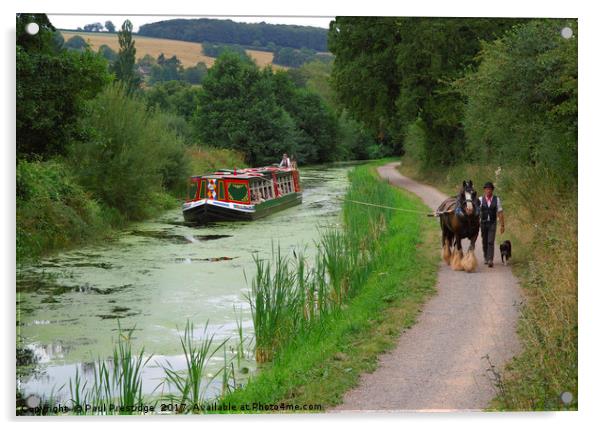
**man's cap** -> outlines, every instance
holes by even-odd
[[[485,188],[489,188],[493,189],[495,188],[492,182],[486,182],[483,187],[485,190]]]

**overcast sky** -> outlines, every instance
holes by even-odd
[[[264,22],[272,24],[288,24],[310,26],[328,28],[329,22],[335,18],[329,17],[286,17],[254,16],[250,17],[236,16],[160,16],[138,15],[122,16],[124,15],[71,15],[49,14],[48,16],[51,22],[56,28],[65,29],[75,29],[91,23],[98,22],[103,24],[110,19],[119,28],[126,18],[131,21],[134,27],[134,32],[138,31],[140,26],[144,24],[171,19],[180,18],[185,18],[189,19],[200,18],[230,19],[234,21],[251,23]]]

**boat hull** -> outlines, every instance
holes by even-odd
[[[291,193],[284,196],[255,205],[242,205],[212,200],[203,200],[196,202],[191,202],[184,205],[183,212],[185,222],[200,224],[219,221],[249,221],[257,219],[302,203],[302,193],[297,193]]]

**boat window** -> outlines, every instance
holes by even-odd
[[[206,187],[207,181],[202,179],[201,184],[199,196],[200,199],[206,198]]]
[[[218,182],[218,199],[221,200],[225,200],[224,181],[220,180]]]
[[[197,191],[198,187],[198,181],[191,181],[189,185],[188,195],[188,199],[191,200],[196,200]]]
[[[249,188],[248,183],[238,182],[230,182],[227,186],[228,195],[230,200],[239,202],[248,203],[249,201]]]

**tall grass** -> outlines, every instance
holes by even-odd
[[[450,193],[465,179],[471,178],[478,184],[491,180],[496,184],[496,192],[502,199],[505,215],[507,233],[497,240],[511,239],[513,244],[511,266],[520,279],[526,300],[521,309],[519,334],[524,350],[502,371],[498,382],[499,394],[492,406],[496,408],[514,410],[541,410],[576,409],[578,385],[577,374],[577,183],[543,168],[519,166],[479,165],[465,164],[443,169],[421,171],[413,160],[403,158],[401,169],[403,173],[431,184]],[[563,404],[559,396],[567,390],[576,399],[569,405]]]
[[[317,241],[316,259],[307,259],[295,251],[288,259],[288,269],[295,281],[292,296],[305,305],[287,309],[285,315],[291,319],[296,318],[298,330],[283,337],[273,354],[273,360],[241,388],[226,396],[222,402],[237,404],[259,402],[265,403],[320,404],[322,410],[328,406],[340,402],[344,393],[357,383],[360,374],[375,370],[379,354],[395,346],[402,329],[412,325],[426,296],[433,292],[439,263],[435,250],[439,243],[437,225],[424,217],[411,212],[392,211],[346,202],[344,206],[344,225],[323,230],[323,235],[335,231],[337,236]],[[417,197],[380,181],[372,165],[357,167],[351,174],[348,196],[360,201],[413,210],[428,210]],[[340,281],[338,289],[334,289],[324,253],[333,257],[330,272]],[[329,242],[341,247],[344,251],[320,249]],[[345,292],[339,302],[337,291]],[[349,268],[348,274],[339,268]],[[272,276],[275,269],[271,259]]]
[[[247,167],[244,160],[244,154],[230,149],[208,147],[199,145],[186,148],[186,155],[190,162],[191,166],[191,171],[193,175],[200,175],[210,173],[218,169],[227,168],[231,169]]]
[[[227,339],[215,346],[214,335],[209,336],[207,332],[208,322],[206,324],[203,331],[202,340],[197,342],[194,338],[194,326],[192,322],[188,321],[185,328],[184,334],[180,339],[182,350],[185,356],[186,364],[186,368],[182,371],[175,370],[168,361],[166,366],[162,366],[166,376],[165,381],[176,389],[177,394],[169,394],[164,397],[166,400],[174,402],[181,405],[187,405],[188,410],[199,409],[206,400],[207,391],[211,384],[218,374],[209,377],[207,374],[207,366],[209,362],[221,348],[225,346]],[[226,363],[220,372],[226,373],[228,367]]]
[[[70,398],[74,413],[79,414],[116,414],[131,415],[137,406],[150,404],[150,399],[145,398],[142,392],[142,371],[152,357],[152,355],[145,357],[143,347],[137,354],[133,354],[131,340],[134,329],[124,330],[119,326],[118,342],[113,349],[111,360],[98,359],[94,364],[94,376],[93,383],[89,387],[87,381],[82,381],[77,368],[75,377],[69,381]]]
[[[308,265],[303,253],[294,253],[294,258],[283,256],[279,248],[272,256],[272,261],[266,261],[255,257],[255,273],[248,298],[252,312],[255,335],[256,361],[262,363],[273,360],[275,354],[294,337],[312,325],[317,324],[322,316],[341,309],[349,298],[355,295],[365,282],[373,267],[374,260],[379,251],[381,238],[387,229],[387,220],[391,218],[391,214],[378,207],[368,207],[346,202],[344,206],[344,225],[342,229],[332,227],[324,228],[316,245],[316,256],[312,268]],[[347,198],[389,206],[396,204],[386,184],[375,180],[368,169],[358,169],[350,173],[350,190],[347,194]]]

